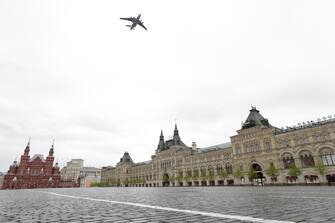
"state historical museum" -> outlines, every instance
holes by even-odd
[[[18,165],[16,161],[9,167],[8,173],[4,177],[3,185],[2,189],[16,189],[39,188],[51,188],[60,187],[60,173],[59,168],[57,163],[53,166],[54,158],[54,142],[49,151],[48,155],[45,160],[42,154],[35,154],[31,159],[29,154],[30,150],[30,139],[27,145]]]

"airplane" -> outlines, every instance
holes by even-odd
[[[139,25],[146,30],[148,29],[144,26],[142,21],[140,20],[141,14],[140,14],[136,17],[138,18],[133,17],[125,18],[119,18],[122,20],[127,20],[132,22],[132,25],[127,25],[125,26],[130,27],[130,30],[132,30],[138,25]]]

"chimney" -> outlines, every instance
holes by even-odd
[[[197,148],[196,142],[192,142],[192,149],[194,150],[198,149]]]

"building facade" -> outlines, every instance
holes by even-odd
[[[1,171],[0,174],[0,189],[2,189],[3,182],[4,178],[4,175]]]
[[[231,185],[296,184],[323,184],[335,182],[335,118],[330,117],[285,128],[279,128],[272,126],[268,120],[264,118],[256,108],[252,107],[246,121],[242,123],[241,129],[237,130],[237,134],[230,137],[230,142],[199,149],[194,142],[189,148],[181,139],[176,125],[172,139],[165,140],[162,131],[157,148],[150,161],[134,163],[127,151],[114,168],[110,166],[101,168],[101,182],[114,186],[198,186]]]
[[[67,162],[66,166],[61,169],[61,180],[65,182],[72,182],[79,185],[79,181],[80,171],[82,170],[83,166],[84,160],[80,159],[72,159],[71,161]]]
[[[4,177],[2,189],[15,189],[38,188],[52,188],[60,186],[60,173],[59,168],[57,163],[53,166],[54,158],[54,145],[53,143],[50,149],[48,155],[45,160],[42,154],[35,154],[31,159],[29,153],[30,151],[30,139],[27,145],[21,158],[19,164],[15,160]]]
[[[79,177],[79,181],[80,187],[92,187],[92,185],[96,183],[100,183],[101,171],[101,169],[100,168],[92,167],[84,167],[80,170]]]

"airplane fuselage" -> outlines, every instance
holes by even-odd
[[[138,25],[142,26],[145,30],[147,28],[144,26],[142,21],[140,20],[141,14],[139,14],[136,19],[136,17],[125,18],[121,18],[121,19],[131,21],[132,23],[131,25],[127,25],[125,26],[130,27],[130,30],[132,30]]]

